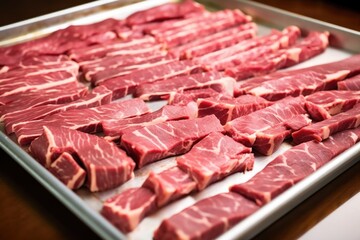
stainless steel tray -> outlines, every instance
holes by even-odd
[[[135,172],[135,178],[115,189],[100,193],[91,193],[84,189],[74,192],[68,189],[30,156],[4,133],[1,125],[0,146],[16,161],[67,207],[101,237],[105,239],[151,239],[152,233],[164,218],[168,217],[201,199],[222,192],[226,192],[229,186],[246,181],[258,172],[273,158],[291,146],[284,143],[276,153],[269,157],[256,157],[254,170],[245,174],[238,173],[231,176],[222,181],[212,185],[204,191],[184,198],[171,204],[143,220],[136,230],[127,235],[121,233],[99,214],[103,200],[124,189],[141,185],[149,171],[153,170],[157,172],[175,164],[173,158],[157,162]],[[282,28],[286,25],[294,24],[305,30],[328,30],[331,34],[330,42],[331,46],[325,53],[292,68],[298,68],[342,59],[360,51],[360,33],[355,31],[280,10],[253,2],[244,1],[224,0],[220,2],[213,0],[199,1],[207,6],[218,8],[239,8],[254,17],[255,22],[259,23],[259,35],[265,34],[272,28]],[[35,38],[72,24],[81,24],[99,21],[110,17],[123,18],[136,11],[164,3],[170,0],[152,1],[145,1],[134,3],[134,1],[108,0],[104,1],[98,1],[61,11],[2,27],[0,27],[0,46],[11,44]],[[220,239],[249,238],[257,234],[319,189],[360,160],[360,142],[311,175],[285,192],[255,213],[221,236]],[[160,108],[165,102],[154,102],[149,104],[152,109]]]

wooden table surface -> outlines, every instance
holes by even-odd
[[[99,237],[66,208],[8,155],[4,151],[0,150],[1,159],[0,164],[0,239],[98,239]],[[360,192],[360,161],[316,193],[254,238],[256,239],[296,239],[357,193]],[[360,10],[347,1],[318,1],[302,0],[290,1],[258,0],[260,2],[311,17],[360,31]],[[82,0],[64,1],[55,1],[37,0],[29,1],[8,1],[0,9],[0,26],[87,2]]]

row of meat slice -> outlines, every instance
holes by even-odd
[[[102,210],[102,214],[121,230],[125,232],[132,231],[141,221],[145,217],[156,210],[169,203],[194,191],[201,191],[213,182],[224,179],[227,176],[236,172],[242,172],[252,169],[254,161],[254,156],[250,153],[251,149],[244,146],[219,132],[213,132],[195,144],[192,150],[182,156],[176,158],[177,166],[170,168],[159,173],[151,172],[141,187],[129,189],[107,200],[104,205]],[[136,200],[132,197],[136,195]]]
[[[247,182],[231,187],[230,192],[221,193],[217,195],[201,200],[167,219],[163,220],[159,227],[154,234],[154,239],[213,239],[220,235],[245,218],[254,213],[263,205],[267,203],[293,185],[305,178],[331,160],[336,156],[352,146],[360,140],[360,128],[343,131],[332,136],[323,142],[311,141],[303,143],[292,148],[277,157],[273,160],[261,171]]]

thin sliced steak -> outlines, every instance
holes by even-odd
[[[154,234],[154,239],[158,240],[195,239],[213,239],[226,231],[239,222],[259,209],[259,207],[252,201],[236,193],[229,192],[219,194],[202,200],[174,215],[167,219],[163,220],[161,224]]]
[[[102,129],[101,122],[105,120],[116,119],[120,119],[140,115],[148,112],[149,110],[148,106],[140,99],[131,99],[119,102],[115,102],[97,107],[82,109],[75,109],[51,115],[43,119],[26,122],[17,125],[14,130],[18,141],[20,145],[26,145],[42,134],[44,125],[49,126],[60,126],[91,133],[97,132]]]
[[[212,183],[222,179],[236,172],[244,172],[248,170],[252,170],[254,162],[254,158],[253,154],[250,154],[251,149],[233,140],[233,139],[218,132],[210,134],[193,146],[193,147],[188,153],[176,158],[178,167],[184,171],[189,173],[192,178],[196,181],[196,186],[198,190],[202,190]]]
[[[53,88],[65,84],[72,83],[77,86],[77,79],[75,74],[71,72],[65,71],[60,71],[58,72],[49,73],[45,75],[35,76],[31,76],[24,78],[20,81],[10,81],[1,84],[0,89],[0,97],[7,97],[13,95],[19,94],[30,91],[37,91],[45,89]]]
[[[235,81],[233,78],[225,76],[219,72],[201,72],[203,73],[192,74],[188,76],[179,76],[168,79],[145,84],[143,84],[137,87],[134,94],[135,97],[139,97],[145,101],[161,99],[167,99],[176,92],[182,92],[185,90],[189,90],[205,88],[211,88],[219,92],[227,91],[229,95],[233,92]]]
[[[247,78],[255,76],[259,76],[273,72],[281,68],[289,67],[302,62],[311,58],[321,53],[325,50],[328,45],[328,39],[329,33],[327,32],[322,33],[318,32],[311,32],[306,38],[301,40],[300,42],[289,48],[282,49],[274,53],[264,55],[261,59],[255,59],[251,61],[242,62],[234,67],[226,69],[226,74],[235,78],[239,81]]]
[[[206,98],[202,98],[197,100],[198,110],[198,117],[202,117],[213,114],[218,118],[223,125],[232,120],[239,117],[246,115],[250,113],[264,108],[273,104],[273,103],[266,100],[260,97],[253,96],[249,95],[243,95],[236,98],[222,99]]]
[[[356,104],[353,108],[347,111],[338,114],[332,117],[305,127],[304,127],[297,131],[292,133],[292,137],[295,144],[297,144],[308,141],[314,140],[318,141],[322,141],[328,138],[333,134],[347,129],[357,128],[360,124],[360,104]]]
[[[258,95],[267,95],[273,99],[278,99],[286,95],[292,95],[301,94],[308,95],[316,91],[319,91],[323,89],[329,90],[336,89],[338,81],[356,74],[360,71],[360,67],[358,63],[360,60],[360,54],[338,61],[309,67],[301,69],[279,72],[275,72],[268,75],[253,78],[243,81],[239,81],[233,94],[237,96],[248,93],[252,93]]]
[[[356,104],[360,102],[360,92],[341,90],[332,90],[330,91],[320,91],[307,96],[306,99],[306,108],[312,119],[316,121],[321,121],[331,117],[331,116],[350,109]]]
[[[289,119],[306,114],[304,97],[299,97],[295,98],[289,97],[277,102],[270,106],[233,120],[225,124],[224,128],[229,135],[237,141],[247,146],[254,146],[254,149],[261,150],[263,145],[267,144],[267,151],[262,153],[268,155],[269,155],[278,148],[284,139],[292,132],[286,128],[286,123]],[[284,138],[278,139],[279,134]],[[275,129],[281,132],[276,131],[275,136],[274,133]],[[271,129],[277,127],[273,130]]]
[[[13,113],[29,109],[35,107],[50,104],[59,104],[74,101],[85,96],[88,92],[88,87],[81,84],[76,84],[74,87],[72,83],[69,85],[65,84],[54,88],[48,89],[48,91],[38,92],[30,92],[22,93],[20,96],[16,95],[12,95],[12,97],[5,97],[0,100],[0,103],[3,99],[4,106],[0,106],[0,115],[2,120],[6,115],[6,114]]]
[[[252,22],[244,24],[227,29],[195,40],[183,45],[170,49],[171,53],[184,59],[189,59],[207,54],[230,46],[238,43],[244,40],[254,38],[256,34],[256,24]]]
[[[133,172],[135,165],[131,158],[128,157],[125,152],[120,149],[114,144],[107,141],[97,136],[66,128],[51,126],[45,126],[42,135],[31,143],[29,150],[32,156],[40,163],[46,167],[49,167],[62,153],[67,152],[75,154],[85,168],[87,174],[86,185],[91,192],[110,189],[118,186],[130,179],[133,175]]]
[[[270,162],[263,170],[258,173],[247,182],[231,187],[231,191],[241,194],[255,201],[259,205],[263,205],[269,202],[277,196],[318,169],[336,156],[352,146],[359,141],[360,133],[360,128],[344,131],[334,135],[322,142],[310,141],[301,144],[291,148]]]
[[[18,112],[11,113],[4,116],[4,123],[5,129],[8,134],[13,133],[17,126],[27,124],[32,121],[42,119],[48,116],[61,112],[67,111],[73,109],[82,109],[100,106],[111,102],[111,91],[103,87],[98,87],[93,89],[93,91],[89,93],[84,97],[72,102],[61,104],[54,104],[42,105]]]
[[[151,190],[155,193],[156,197],[156,203],[158,207],[164,206],[170,202],[175,200],[188,194],[196,189],[196,183],[190,176],[187,172],[180,169],[180,168],[176,166],[171,168],[170,168],[159,173],[150,172],[149,176],[147,178],[142,186]]]
[[[158,20],[165,20],[175,18],[180,18],[192,13],[197,12],[202,12],[206,9],[200,4],[191,0],[188,0],[181,3],[168,3],[155,7],[146,10],[138,11],[131,15],[126,18],[126,23],[131,26],[141,24]]]
[[[135,229],[135,228],[141,221],[144,217],[157,210],[156,201],[156,195],[150,190],[146,188],[141,187],[139,188],[133,188],[129,189],[106,200],[100,213],[115,226],[123,232],[127,233]]]
[[[220,132],[224,130],[216,116],[207,116],[207,117],[188,120],[170,121],[149,126],[136,130],[133,132],[124,134],[121,139],[121,145],[136,162],[139,169],[145,165],[163,158],[184,153],[190,150],[190,149],[193,144],[212,132]]]
[[[360,91],[360,75],[357,75],[353,77],[345,80],[345,81],[338,82],[338,89],[341,90],[347,90],[356,91]]]
[[[143,84],[168,79],[175,76],[184,75],[189,75],[192,73],[202,72],[202,68],[198,65],[194,64],[192,61],[188,60],[181,61],[173,60],[172,62],[168,62],[163,64],[144,69],[134,71],[127,75],[113,78],[100,82],[99,84],[113,91],[113,99],[117,99],[126,96],[126,95],[134,93],[136,87]]]
[[[300,34],[300,29],[295,26],[290,26],[285,28],[282,32],[274,31],[268,35],[261,38],[257,38],[245,41],[231,47],[222,49],[222,50],[205,55],[194,61],[199,62],[207,65],[209,69],[224,70],[227,68],[231,67],[256,59],[263,56],[267,54],[274,53],[280,49],[289,47],[295,43]]]
[[[143,127],[163,122],[175,120],[186,119],[191,119],[196,118],[197,114],[197,108],[195,104],[191,105],[185,106],[174,106],[166,105],[160,109],[156,111],[135,117],[123,119],[102,121],[102,126],[104,134],[106,139],[116,140],[120,138],[124,134],[128,132],[132,132]]]
[[[72,155],[67,152],[63,152],[59,157],[52,162],[48,169],[52,174],[62,182],[69,188],[74,190],[79,188],[85,183],[86,173],[79,165],[73,157]]]
[[[41,55],[46,54],[54,55],[57,54],[62,54],[69,50],[82,47],[93,44],[112,40],[117,38],[117,30],[124,29],[124,22],[110,18],[103,21],[91,24],[77,26],[73,25],[66,28],[58,30],[44,37],[11,46],[0,48],[0,65],[17,65],[24,57]]]
[[[172,56],[168,55],[166,51],[153,51],[148,54],[134,55],[121,55],[120,57],[108,58],[109,61],[104,60],[101,64],[102,66],[97,66],[93,68],[87,68],[85,76],[86,78],[91,80],[94,85],[99,85],[99,83],[108,79],[116,77],[123,76],[129,74],[134,71],[148,68],[168,62],[170,63],[174,58]],[[114,64],[110,63],[110,62],[114,61]],[[110,64],[103,65],[103,64],[108,63]],[[122,65],[120,64],[125,63]]]
[[[203,88],[205,89],[200,89],[188,90],[181,92],[175,92],[170,95],[168,101],[169,104],[174,105],[178,105],[183,106],[188,104],[191,102],[195,102],[200,98],[210,98],[210,97],[217,100],[220,99],[227,99],[232,97],[232,94],[230,95],[225,91],[218,92],[211,88]]]

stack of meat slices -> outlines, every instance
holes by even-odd
[[[154,235],[154,239],[183,239],[215,238],[243,219],[359,141],[360,133],[360,95],[359,90],[360,54],[340,61],[295,70],[277,71],[298,64],[327,51],[329,32],[309,31],[305,37],[297,26],[289,26],[258,37],[257,26],[250,17],[239,10],[224,10],[209,12],[201,5],[190,0],[177,3],[169,3],[135,13],[123,20],[109,19],[93,24],[64,28],[44,37],[16,45],[0,48],[0,118],[7,134],[28,150],[33,157],[69,188],[75,190],[84,186],[91,192],[102,191],[115,188],[130,180],[140,168],[152,169],[142,184],[131,188],[125,187],[118,193],[105,201],[100,213],[123,232],[131,232],[149,215],[184,197],[203,191],[212,184],[227,179],[231,175],[251,171],[257,162],[256,155],[272,156],[284,142],[294,144],[289,150],[273,158],[267,166],[247,181],[222,190],[220,194],[203,199],[163,221]],[[164,99],[169,103],[152,111],[146,102]],[[169,167],[155,168],[157,161]]]

